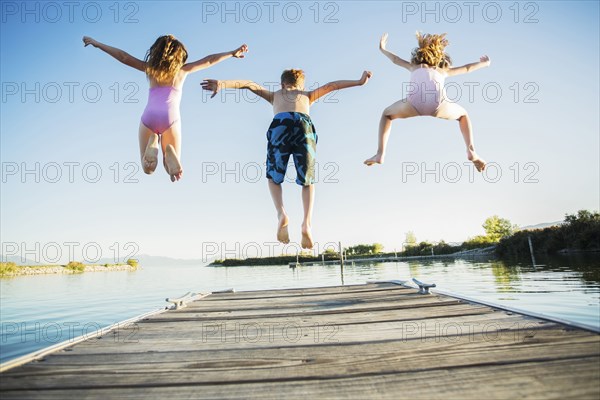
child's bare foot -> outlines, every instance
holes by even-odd
[[[284,213],[281,213],[278,217],[278,221],[277,240],[282,243],[286,244],[290,242],[288,230],[288,226],[289,220],[288,216]]]
[[[312,237],[311,228],[309,225],[303,223],[302,228],[302,235],[301,244],[302,248],[307,249],[311,249],[315,246],[314,245]]]
[[[370,166],[376,164],[383,164],[384,160],[384,157],[378,153],[372,157],[364,161],[364,164],[368,166]]]
[[[174,148],[172,145],[168,145],[166,148],[164,161],[167,171],[170,176],[171,181],[174,182],[180,180],[183,172],[182,167]]]
[[[482,172],[484,169],[485,171],[486,163],[483,159],[478,158],[478,159],[471,160],[474,164],[478,172]]]
[[[486,164],[485,160],[484,160],[478,156],[476,152],[473,150],[469,150],[467,151],[468,155],[468,159],[473,162],[478,172],[483,172],[481,171],[485,170]]]
[[[146,174],[152,174],[155,170],[157,166],[158,158],[158,137],[156,134],[149,138],[142,160],[142,165],[143,169]]]

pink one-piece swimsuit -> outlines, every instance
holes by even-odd
[[[157,134],[161,134],[167,130],[175,123],[180,120],[180,112],[181,90],[171,86],[156,86],[149,89],[148,103],[141,117],[141,122],[149,129]]]
[[[408,101],[417,111],[421,115],[434,116],[445,99],[444,86],[445,76],[435,68],[421,67],[413,70],[411,76],[411,81],[408,90]]]

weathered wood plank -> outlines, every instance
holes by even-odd
[[[236,310],[234,309],[228,312],[182,312],[177,314],[173,313],[169,316],[164,316],[159,319],[148,319],[140,322],[148,323],[168,321],[170,320],[203,319],[221,320],[226,319],[270,318],[293,317],[301,318],[305,316],[314,315],[320,315],[325,316],[339,314],[361,313],[366,312],[376,312],[394,310],[407,310],[417,308],[421,308],[446,306],[463,304],[461,300],[452,300],[436,302],[423,301],[417,300],[400,304],[381,303],[338,305],[325,308],[314,307],[301,310],[293,308],[277,308],[257,310],[256,309]]]
[[[587,358],[576,360],[564,360],[465,368],[453,370],[429,370],[400,374],[373,375],[335,379],[319,379],[248,383],[185,385],[140,388],[136,387],[85,389],[68,390],[60,389],[37,391],[31,390],[2,392],[2,399],[50,399],[63,400],[68,398],[87,399],[127,398],[132,399],[164,398],[177,399],[191,398],[196,399],[278,399],[283,396],[292,398],[396,399],[400,398],[421,399],[463,399],[467,400],[524,398],[539,399],[597,399],[600,395],[600,388],[591,382],[598,382],[600,375],[597,360]]]
[[[182,364],[181,371],[190,368],[196,372],[200,370],[216,373],[216,378],[221,379],[221,372],[239,369],[247,370],[254,367],[263,370],[269,368],[278,368],[277,372],[286,372],[280,368],[288,365],[301,366],[305,374],[310,368],[304,362],[310,359],[316,376],[321,376],[324,371],[333,370],[343,374],[344,366],[353,370],[358,367],[364,372],[363,364],[370,363],[381,365],[395,361],[398,363],[396,370],[420,368],[428,364],[449,367],[458,365],[462,362],[505,362],[533,358],[557,358],[591,354],[600,354],[600,343],[597,336],[585,334],[575,338],[560,328],[553,328],[549,330],[518,332],[510,332],[498,337],[490,337],[484,334],[470,336],[448,337],[430,337],[425,340],[398,340],[381,343],[362,343],[345,346],[335,344],[263,349],[258,349],[220,352],[230,358],[221,358],[212,350],[193,353],[182,351],[178,353],[170,352],[172,358],[170,363],[178,363],[172,359],[176,356]],[[145,369],[155,370],[157,365],[164,364],[160,371],[172,372],[175,367],[164,360],[165,354],[155,353],[145,353],[141,357],[154,357],[155,361],[148,367],[147,360],[138,362],[138,366],[124,365],[118,363],[108,364],[107,369],[110,373],[122,373],[129,377],[132,372],[146,374]],[[62,373],[55,363],[49,370],[42,361],[21,368],[21,376],[27,376],[33,371],[41,369],[51,376]],[[75,374],[85,375],[87,370],[66,364],[65,369]],[[85,360],[85,355],[72,352],[62,358],[75,357]],[[93,372],[100,368],[99,364],[95,363],[87,368]],[[130,362],[137,359],[138,355],[130,353],[127,356]],[[492,357],[491,351],[501,355],[497,358]],[[324,367],[326,363],[336,364],[330,368]],[[291,371],[291,376],[300,376],[298,372]],[[178,378],[169,376],[167,382]],[[250,362],[256,358],[255,365]],[[116,382],[111,379],[109,384]]]
[[[405,290],[410,291],[415,289],[408,287],[399,285],[392,283],[379,283],[375,284],[357,285],[335,286],[329,286],[309,288],[287,289],[262,290],[254,291],[242,291],[231,293],[214,293],[205,299],[207,301],[219,301],[225,299],[229,301],[260,299],[276,299],[302,296],[306,297],[316,295],[335,295],[347,293],[352,293],[357,294],[373,292],[383,292],[392,290],[396,290],[400,291]]]
[[[408,357],[417,356],[423,353],[429,354],[438,351],[459,351],[467,346],[472,349],[479,347],[491,348],[512,347],[532,347],[551,346],[572,343],[589,343],[591,353],[600,353],[600,338],[582,331],[570,332],[557,325],[541,329],[505,332],[501,335],[492,337],[487,333],[457,336],[428,336],[418,341],[399,338],[394,340],[365,342],[345,344],[330,343],[318,345],[278,347],[259,349],[252,347],[235,350],[221,350],[208,347],[198,350],[161,352],[159,358],[156,351],[137,353],[95,353],[62,352],[30,365],[36,369],[35,364],[44,368],[49,365],[76,366],[89,366],[94,368],[100,364],[113,365],[117,364],[136,365],[149,362],[153,364],[180,363],[188,363],[192,360],[223,364],[223,360],[231,361],[227,368],[236,368],[236,360],[242,360],[240,365],[247,367],[247,359],[269,359],[282,361],[312,357],[329,357],[338,352],[346,357],[362,359],[366,356],[387,355],[390,351],[404,354]],[[283,358],[282,350],[286,351]],[[22,372],[28,368],[23,367]]]
[[[600,353],[590,354],[595,343],[583,338],[577,343],[543,344],[522,342],[517,344],[510,342],[502,345],[487,341],[471,342],[458,345],[452,343],[444,344],[428,352],[415,353],[408,345],[395,350],[391,345],[373,354],[363,354],[359,357],[353,353],[340,352],[331,346],[329,354],[291,359],[285,354],[272,358],[238,359],[213,361],[204,359],[175,363],[165,363],[156,365],[136,364],[121,365],[117,374],[111,365],[68,366],[52,365],[51,370],[44,367],[43,363],[31,364],[17,373],[3,377],[3,390],[26,388],[46,389],[55,388],[71,389],[85,387],[171,386],[176,385],[230,383],[245,383],[316,379],[341,379],[349,377],[361,377],[369,375],[408,373],[431,370],[445,371],[465,368],[533,362],[541,363],[558,360],[575,360],[592,356],[599,357]],[[33,374],[36,380],[27,379]]]
[[[455,302],[444,302],[434,306],[402,308],[396,306],[384,307],[371,307],[363,309],[358,312],[348,312],[348,310],[340,310],[340,312],[330,312],[326,314],[316,312],[267,314],[269,313],[253,314],[247,314],[231,313],[227,315],[218,315],[202,313],[173,314],[168,318],[163,316],[150,320],[140,321],[139,324],[146,324],[144,329],[154,329],[152,325],[160,326],[164,323],[184,322],[182,323],[233,321],[247,323],[256,320],[290,320],[299,321],[306,324],[319,323],[324,320],[341,325],[353,323],[365,323],[406,320],[419,320],[434,317],[450,317],[460,315],[466,315],[481,314],[498,312],[489,307]]]
[[[526,317],[495,312],[496,318],[491,319],[488,315],[475,315],[452,318],[433,318],[417,322],[405,321],[337,326],[325,323],[316,327],[293,322],[277,324],[256,322],[261,330],[252,330],[255,326],[249,326],[247,332],[245,326],[234,326],[206,324],[190,330],[181,330],[178,323],[165,325],[163,329],[150,331],[142,328],[133,336],[125,334],[106,337],[102,339],[87,341],[67,350],[82,354],[103,352],[114,353],[124,352],[171,351],[180,351],[204,349],[208,348],[228,350],[248,348],[286,348],[295,346],[338,345],[360,343],[367,345],[371,342],[399,340],[419,342],[424,339],[430,338],[463,336],[467,341],[469,335],[485,333],[490,338],[503,335],[513,337],[515,332],[525,332],[554,325],[547,323],[540,323]]]
[[[302,296],[284,297],[276,300],[266,299],[237,300],[234,304],[225,300],[207,302],[201,300],[188,303],[186,308],[179,310],[175,312],[185,313],[201,311],[211,312],[222,311],[228,311],[233,308],[237,310],[243,310],[254,309],[258,310],[290,308],[331,307],[337,305],[348,305],[372,303],[395,302],[408,302],[412,301],[427,302],[439,302],[451,300],[457,300],[446,296],[429,296],[419,295],[415,289],[407,289],[407,293],[397,293],[403,291],[397,290],[389,290],[384,293],[370,293],[363,295],[349,294],[339,295],[313,295],[306,297]]]

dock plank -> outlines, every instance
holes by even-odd
[[[91,365],[149,364],[158,365],[185,362],[200,362],[220,364],[220,368],[230,368],[235,366],[238,361],[241,366],[248,360],[277,360],[281,363],[291,360],[299,359],[303,360],[313,358],[318,355],[329,357],[337,351],[344,351],[348,356],[361,358],[379,354],[387,354],[391,350],[401,352],[422,352],[427,353],[462,348],[467,345],[474,346],[484,343],[491,348],[506,346],[537,346],[576,342],[581,343],[588,342],[594,345],[596,339],[582,331],[569,331],[560,326],[554,325],[550,327],[533,331],[522,332],[514,331],[493,341],[483,334],[473,334],[472,338],[466,336],[429,338],[421,343],[400,339],[384,341],[371,341],[367,347],[362,343],[332,344],[297,346],[285,347],[285,359],[280,352],[284,347],[279,346],[259,349],[252,347],[222,350],[210,348],[187,351],[184,358],[181,351],[170,350],[160,353],[160,358],[156,357],[156,351],[137,353],[122,352],[118,353],[87,353],[71,352],[57,353],[41,362],[46,369],[48,365],[68,366]],[[597,347],[596,352],[600,351]]]
[[[575,398],[580,399],[597,399],[599,392],[590,382],[598,381],[599,377],[597,359],[588,359],[550,361],[545,363],[528,363],[458,369],[453,371],[420,371],[408,374],[393,374],[352,377],[330,380],[298,380],[277,382],[240,383],[208,385],[151,386],[141,390],[137,387],[76,389],[72,390],[58,389],[42,391],[26,390],[15,392],[3,392],[3,399],[50,399],[63,400],[69,398],[87,399],[128,398],[214,399],[218,398],[279,399],[284,393],[287,398],[315,398],[396,399],[400,398],[423,399],[450,399],[481,400],[482,396],[487,399],[512,399],[516,398],[549,399]]]
[[[523,332],[549,325],[551,323],[535,321],[531,318],[518,315],[510,315],[500,312],[489,314],[477,314],[445,318],[431,318],[418,321],[406,321],[376,322],[369,324],[360,324],[338,325],[325,319],[315,327],[315,324],[304,324],[300,321],[286,319],[278,320],[268,319],[262,320],[257,318],[248,324],[229,324],[225,321],[183,324],[179,322],[160,324],[140,324],[136,331],[125,330],[122,334],[118,333],[98,340],[91,340],[80,344],[71,351],[86,352],[106,351],[115,352],[123,351],[140,352],[152,350],[163,351],[170,349],[181,350],[207,346],[225,349],[238,349],[246,347],[300,346],[314,344],[317,336],[317,343],[327,343],[331,342],[339,344],[399,339],[406,340],[419,340],[430,337],[463,335],[467,338],[469,334],[485,333],[491,338],[516,331]]]
[[[315,295],[350,293],[362,293],[374,291],[397,290],[412,290],[412,288],[407,287],[388,282],[383,282],[379,283],[360,284],[350,285],[343,285],[325,286],[298,288],[263,290],[241,291],[230,293],[214,293],[205,300],[209,301],[226,299],[229,300],[248,299],[263,298],[272,298]]]
[[[85,368],[53,365],[51,371],[41,366],[33,366],[7,378],[3,385],[5,389],[32,388],[43,390],[54,388],[71,389],[86,387],[98,388],[105,387],[196,385],[202,384],[267,382],[316,379],[326,380],[394,373],[398,374],[432,370],[442,370],[535,362],[539,363],[561,360],[575,360],[583,357],[600,356],[599,352],[589,355],[590,340],[581,339],[577,342],[554,345],[522,344],[517,352],[510,344],[502,346],[481,342],[468,343],[457,349],[457,345],[448,345],[424,354],[416,354],[409,348],[405,348],[406,352],[391,350],[389,344],[385,350],[376,354],[355,354],[328,347],[329,353],[314,355],[310,358],[291,359],[287,355],[282,363],[279,358],[267,359],[232,359],[218,362],[202,359],[198,362],[190,362],[161,365],[129,364],[127,369],[120,367],[116,375],[114,365],[91,365]],[[33,384],[24,378],[36,373],[36,379]]]

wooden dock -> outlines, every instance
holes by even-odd
[[[152,399],[225,398],[262,399],[269,398],[446,399],[600,398],[600,334],[439,294],[422,295],[415,289],[389,282],[360,285],[211,294],[177,309],[154,314],[127,326],[118,327],[99,338],[92,338],[0,373],[0,398],[5,399],[137,398]]]

